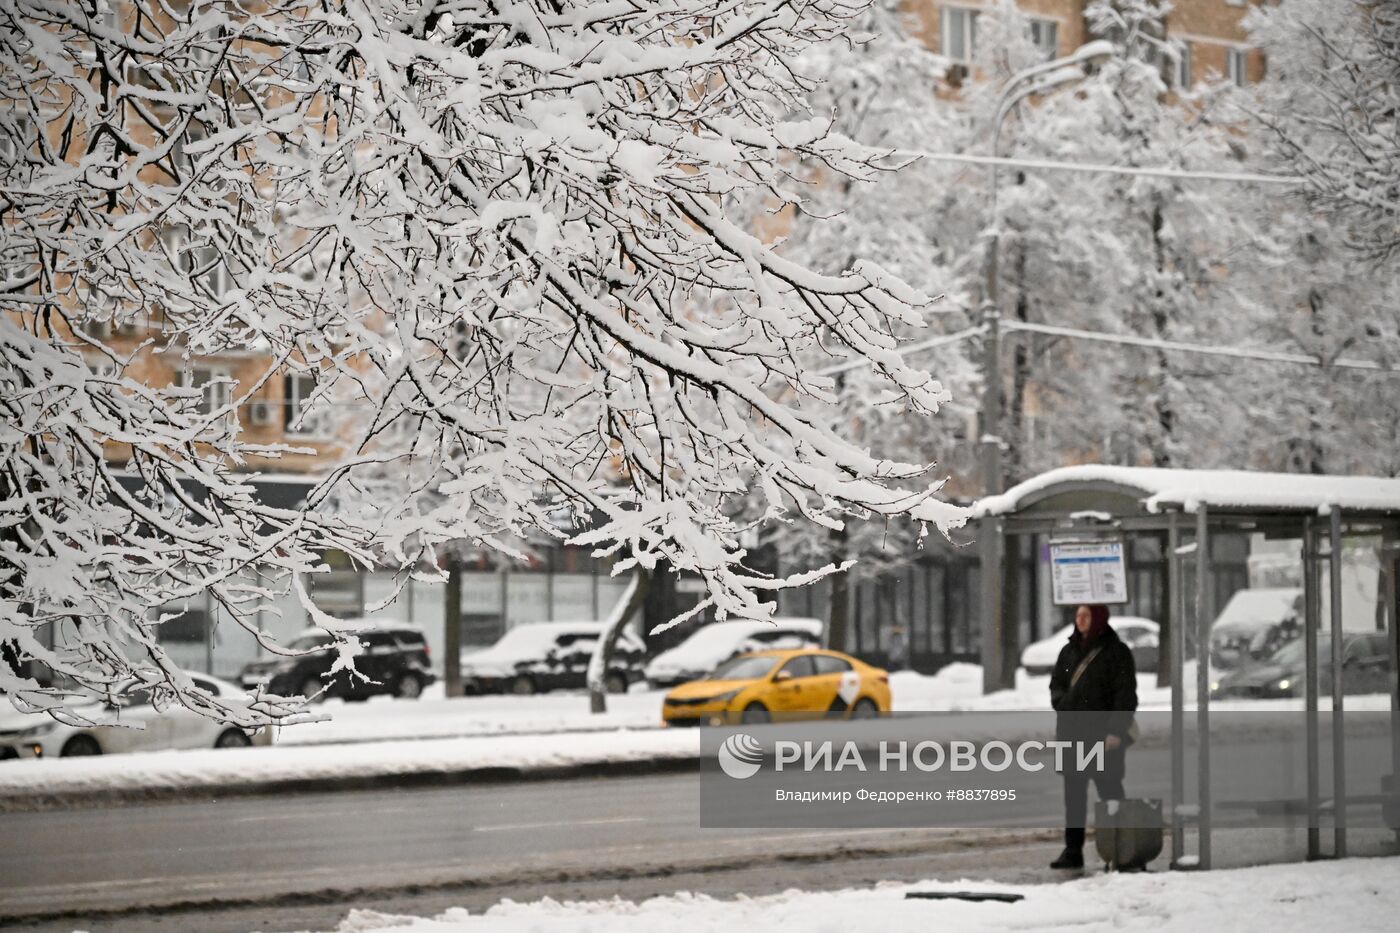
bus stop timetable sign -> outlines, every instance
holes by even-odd
[[[1117,604],[1126,602],[1128,597],[1122,541],[1102,541],[1098,542],[1050,542],[1050,555],[1052,575],[1053,602],[1057,605],[1096,604]]]

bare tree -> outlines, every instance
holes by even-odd
[[[1256,115],[1271,133],[1279,153],[1294,170],[1308,180],[1307,192],[1314,206],[1338,221],[1354,248],[1367,258],[1383,263],[1400,255],[1400,0],[1292,0],[1285,4],[1255,9],[1249,21],[1253,39],[1269,48],[1272,81]]]

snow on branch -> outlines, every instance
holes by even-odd
[[[922,325],[929,301],[869,260],[816,271],[781,256],[728,213],[740,196],[799,202],[798,163],[851,179],[886,171],[881,154],[845,144],[802,102],[810,84],[792,65],[804,50],[839,36],[864,3],[670,0],[646,2],[323,0],[78,0],[13,0],[0,27],[0,405],[0,639],[95,691],[154,685],[167,699],[253,725],[292,714],[269,701],[238,710],[196,693],[160,644],[159,625],[195,594],[210,593],[223,622],[255,631],[254,614],[288,592],[308,601],[298,577],[324,570],[323,553],[428,566],[460,542],[507,551],[528,531],[591,545],[626,569],[664,561],[704,578],[719,615],[766,616],[759,592],[792,583],[747,571],[730,505],[753,485],[765,492],[764,516],[913,515],[946,531],[965,513],[936,499],[927,464],[894,462],[841,436],[813,363],[868,358],[889,403],[929,416],[949,398],[939,381],[902,363],[899,340]],[[246,470],[294,451],[249,442],[243,420],[265,384],[291,370],[315,381],[313,398],[333,407],[345,456],[297,509],[269,508],[246,481]],[[149,384],[140,366],[157,357],[187,371],[199,361],[252,352],[267,364],[213,389]],[[55,695],[3,670],[0,684],[20,705],[49,708]],[[353,631],[335,630],[345,660],[354,657]]]

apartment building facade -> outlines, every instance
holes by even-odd
[[[1159,29],[1175,54],[1163,58],[1163,77],[1171,88],[1186,90],[1201,82],[1226,80],[1241,86],[1258,81],[1264,77],[1265,63],[1263,52],[1251,46],[1243,22],[1251,7],[1276,4],[1279,0],[1175,0]],[[977,18],[1001,0],[907,0],[906,7],[913,19],[918,37],[931,49],[946,57],[953,65],[949,80],[955,84],[977,76],[968,74],[978,48]],[[1048,60],[1064,56],[1095,38],[1084,14],[1090,0],[1017,0],[1016,5],[1029,19],[1030,38]]]

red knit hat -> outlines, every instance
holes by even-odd
[[[1108,607],[1101,604],[1089,604],[1088,607],[1090,612],[1091,622],[1089,629],[1083,639],[1087,642],[1093,642],[1107,630],[1110,616]]]

